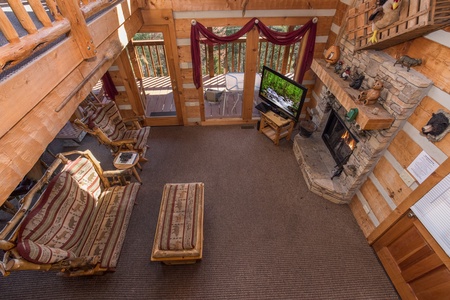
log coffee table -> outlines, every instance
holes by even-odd
[[[160,261],[168,265],[183,264],[192,264],[202,258],[203,240],[204,195],[204,183],[185,183],[175,184],[171,183],[164,186],[163,194],[160,209],[151,257],[151,261]]]

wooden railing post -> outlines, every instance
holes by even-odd
[[[284,74],[288,73],[289,70],[287,70],[288,66],[288,64],[291,52],[292,51],[294,50],[294,45],[286,45],[284,51],[282,65],[281,69],[281,73]],[[294,30],[294,26],[289,26],[288,31],[288,32],[292,32]]]
[[[97,52],[91,35],[89,32],[85,19],[79,6],[79,0],[56,0],[58,4],[58,7],[63,15],[69,20],[71,25],[71,29],[70,34],[72,34],[75,39],[84,59],[95,57]]]
[[[257,61],[258,57],[257,53],[259,44],[259,33],[255,26],[254,28],[247,33],[246,51],[245,54],[246,59],[245,62],[244,87],[243,98],[242,117],[244,121],[251,121],[252,117],[254,92],[255,82],[255,77],[257,70],[257,66],[259,62]]]
[[[132,43],[127,44],[127,48],[135,75],[137,79],[141,80],[143,77],[142,73],[141,64],[139,63],[137,55],[136,50]]]
[[[310,30],[308,30],[303,37],[301,41],[301,43],[299,53],[297,57],[297,62],[294,75],[294,80],[298,82],[300,74],[300,70],[302,66],[303,62],[303,58],[306,53],[306,48],[308,39],[310,32]]]
[[[212,45],[206,45],[208,53],[208,65],[209,77],[212,78],[213,78],[215,74],[214,65],[214,46]],[[212,31],[212,27],[208,27],[207,29],[211,31]],[[220,66],[219,69],[220,71]]]

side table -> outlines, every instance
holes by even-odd
[[[115,167],[120,170],[129,169],[131,169],[133,174],[138,182],[142,183],[142,181],[136,169],[136,165],[137,166],[141,169],[140,165],[139,164],[139,153],[135,151],[120,151],[114,159],[113,162],[114,167]]]
[[[260,123],[259,132],[264,133],[267,137],[273,141],[275,145],[278,145],[280,139],[286,137],[286,140],[290,140],[291,135],[293,130],[294,124],[293,120],[284,118],[278,115],[271,111],[265,113],[261,112],[261,118]]]

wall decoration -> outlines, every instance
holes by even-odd
[[[362,91],[358,97],[358,101],[363,103],[364,105],[368,105],[375,104],[380,96],[381,90],[383,88],[383,84],[380,80],[376,80],[374,84],[371,89],[366,91]]]
[[[387,0],[383,5],[378,7],[369,17],[369,21],[372,21],[372,28],[373,34],[369,41],[373,43],[378,43],[378,31],[394,23],[399,20],[402,0]]]
[[[446,112],[440,108],[436,113],[433,113],[430,119],[424,127],[422,127],[422,134],[426,135],[427,139],[432,142],[437,142],[443,139],[446,134],[450,131],[449,123],[450,117],[450,113]]]
[[[356,70],[354,75],[352,75],[352,82],[348,85],[354,89],[358,90],[361,86],[363,82],[364,78],[365,80],[365,75],[363,74],[358,73]]]
[[[349,66],[347,66],[341,74],[340,77],[344,79],[345,80],[347,80],[351,75],[351,67]]]
[[[396,64],[400,64],[402,67],[402,69],[405,65],[407,68],[408,73],[410,69],[410,67],[415,66],[421,65],[422,63],[422,59],[418,59],[412,58],[406,55],[402,55],[399,59],[398,58],[394,64],[394,67]]]

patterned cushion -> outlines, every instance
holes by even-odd
[[[83,238],[83,234],[88,230],[91,216],[94,210],[95,204],[95,200],[91,194],[80,188],[75,180],[66,172],[61,172],[51,181],[37,204],[24,219],[19,230],[17,250],[24,258],[35,263],[54,263],[61,260],[78,256],[77,248],[80,242]]]
[[[70,162],[64,167],[63,172],[66,171],[77,181],[81,188],[89,192],[97,199],[98,199],[102,191],[101,180],[91,161],[84,157],[80,156],[75,160]]]
[[[77,251],[82,256],[96,256],[101,255],[101,267],[110,268],[114,268],[117,262],[126,232],[136,196],[140,186],[140,183],[132,183],[126,186],[118,186],[112,187],[104,191],[101,196],[98,203],[98,207],[92,215],[92,227],[88,236],[81,242]]]
[[[97,126],[101,131],[107,135],[109,139],[113,140],[117,140],[124,139],[124,135],[127,130],[120,114],[115,103],[116,102],[111,101],[98,111],[96,115],[92,117],[91,122]]]
[[[151,127],[147,126],[137,130],[128,130],[123,137],[125,139],[136,139],[136,144],[134,145],[134,149],[143,151],[142,156],[145,156],[145,152],[147,148],[147,141],[150,131]]]
[[[162,202],[163,207],[162,216],[160,216],[161,234],[159,249],[164,250],[189,250],[195,247],[197,238],[196,221],[200,212],[199,207],[201,200],[202,183],[188,183],[184,184],[166,184],[164,188],[164,193],[165,197]]]

